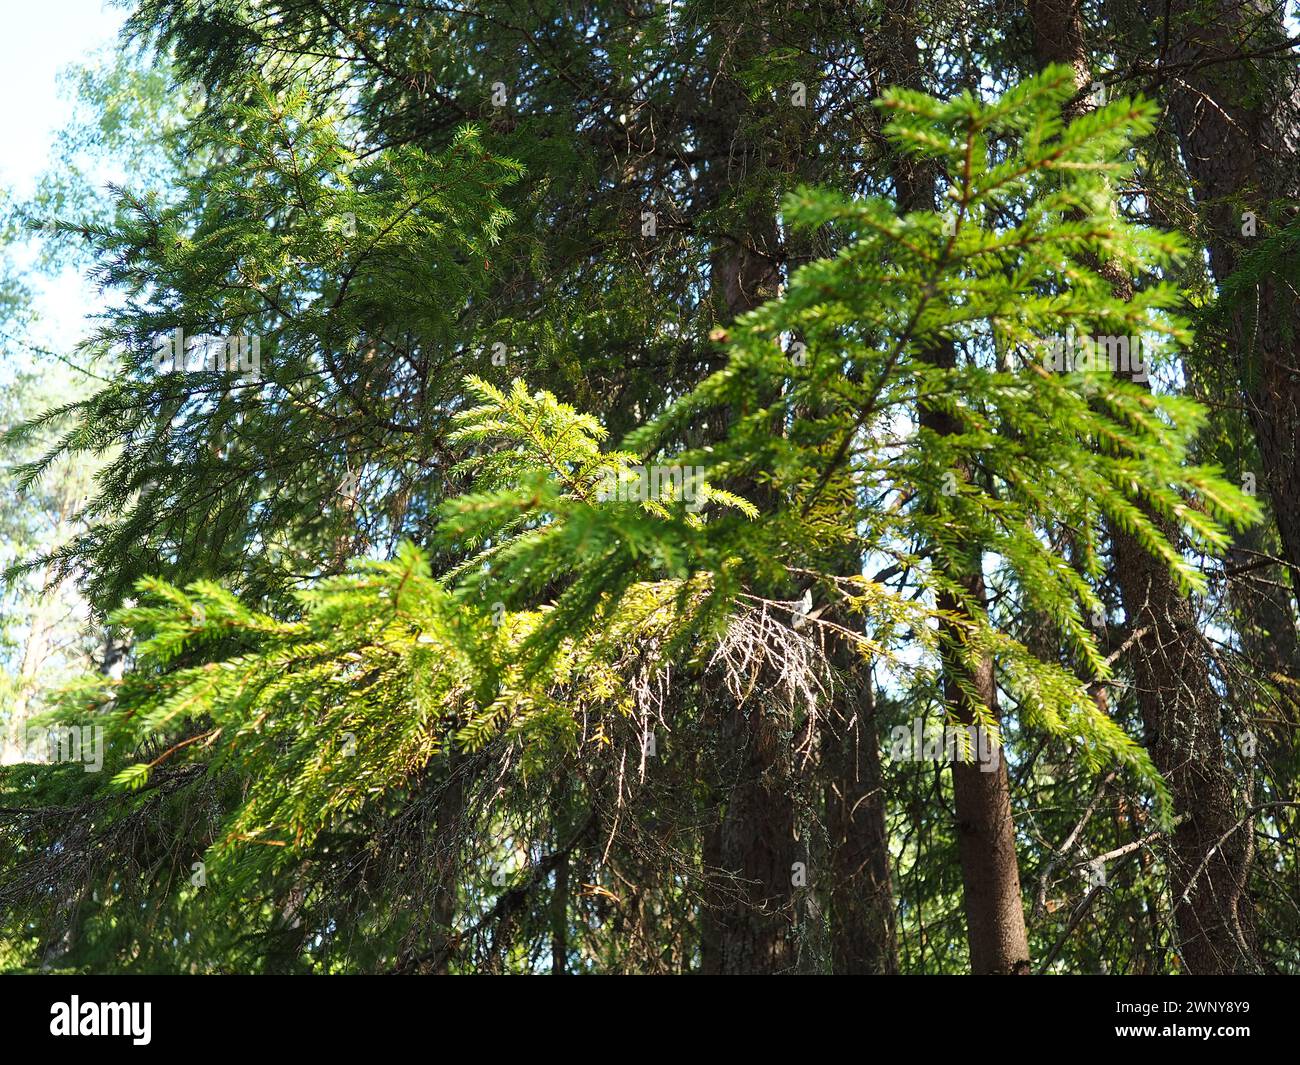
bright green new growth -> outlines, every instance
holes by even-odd
[[[1183,465],[1202,416],[1195,404],[1102,373],[1054,374],[1042,368],[1042,345],[1068,332],[1186,339],[1172,286],[1152,278],[1182,250],[1176,238],[1119,221],[1106,191],[1131,138],[1150,129],[1153,107],[1123,99],[1065,126],[1059,111],[1074,90],[1071,72],[1053,68],[987,105],[968,95],[948,102],[896,89],[885,95],[889,137],[906,152],[937,161],[947,176],[947,210],[899,216],[891,202],[803,189],[783,205],[787,222],[846,234],[843,251],[800,269],[783,296],[746,316],[731,334],[728,366],[612,452],[597,421],[517,381],[508,392],[469,378],[473,407],[459,413],[453,442],[468,456],[455,473],[474,477],[473,489],[440,505],[436,545],[451,562],[435,574],[427,552],[405,544],[390,561],[367,561],[300,594],[297,621],[255,612],[213,583],[139,582],[148,604],[120,610],[113,620],[137,634],[138,667],[119,684],[94,677],[64,694],[63,715],[98,706],[109,733],[115,783],[146,801],[156,767],[187,763],[241,783],[212,852],[214,892],[247,895],[260,876],[298,863],[333,828],[385,801],[439,760],[501,740],[515,753],[502,771],[525,776],[645,709],[653,679],[680,662],[708,663],[755,603],[778,606],[769,589],[808,582],[864,619],[861,632],[840,628],[866,655],[887,660],[919,697],[930,691],[942,642],[971,666],[990,655],[1024,725],[1075,738],[1089,765],[1119,762],[1135,769],[1163,800],[1164,788],[1144,751],[1093,702],[1086,685],[1111,673],[1090,626],[1105,522],[1130,532],[1192,589],[1199,575],[1159,525],[1170,521],[1195,551],[1223,549],[1226,525],[1253,520],[1258,507],[1211,468]],[[598,486],[641,463],[708,467],[700,514],[679,500],[602,500]],[[1029,612],[1060,628],[1073,657],[1043,662],[1010,629]],[[987,562],[1002,601],[991,613],[942,573]],[[723,438],[684,452],[668,443],[720,408],[735,412]],[[895,584],[826,566],[847,547],[903,575]],[[791,683],[810,701],[822,690],[816,640],[790,627],[790,642],[808,650],[806,674]],[[1143,279],[1131,301],[1119,301],[1094,264],[1118,261]],[[942,437],[918,425],[918,401],[951,414],[961,431]],[[956,345],[958,365],[943,369],[919,356],[939,339]],[[941,615],[936,603],[945,593],[969,609]]]

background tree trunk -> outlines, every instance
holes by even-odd
[[[1259,240],[1277,223],[1283,204],[1293,213],[1300,194],[1300,76],[1293,54],[1275,49],[1289,37],[1277,6],[1262,0],[1147,0],[1145,8],[1158,36],[1165,66],[1175,71],[1161,82],[1199,209],[1207,224],[1206,240],[1214,277],[1222,283],[1237,267],[1252,238],[1243,235],[1243,215],[1248,211],[1256,214]],[[1264,275],[1257,284],[1254,299],[1242,300],[1232,315],[1242,388],[1264,466],[1264,473],[1294,588],[1300,596],[1300,300],[1280,278]],[[1269,50],[1273,52],[1255,59],[1233,58]]]
[[[858,650],[840,642],[833,655],[846,677],[845,690],[837,693],[832,710],[835,719],[823,734],[821,756],[826,779],[826,826],[831,864],[830,917],[832,941],[832,971],[836,974],[895,974],[898,970],[893,893],[875,704],[870,669]],[[836,618],[840,624],[852,624],[852,618]]]
[[[978,764],[953,761],[952,771],[965,911],[972,972],[979,974],[1028,974],[1029,956],[1005,758],[999,756],[996,771],[983,772]],[[912,0],[888,0],[882,27],[886,81],[890,84],[922,89]],[[958,681],[965,679],[973,686],[989,717],[996,721],[999,713],[993,662],[986,658],[974,676],[962,678],[966,670],[958,655],[948,650],[943,659],[945,701],[965,725],[976,721],[976,707],[970,704]],[[894,156],[893,169],[899,211],[934,210],[937,174],[907,158]],[[962,585],[975,603],[984,603],[985,593],[979,548],[973,544],[965,570],[944,575]],[[955,434],[960,428],[949,413],[922,405],[919,424],[941,435]],[[954,367],[957,355],[951,344],[939,342],[919,356],[939,366]],[[940,610],[965,613],[964,604],[942,595],[937,604]],[[950,626],[947,647],[962,637]]]
[[[1178,814],[1183,815],[1168,850],[1175,924],[1183,961],[1191,973],[1250,971],[1255,967],[1253,917],[1245,887],[1250,859],[1250,821],[1239,823],[1233,785],[1222,741],[1220,700],[1212,685],[1210,656],[1190,602],[1182,596],[1165,563],[1145,550],[1135,537],[1118,528],[1112,530],[1114,566],[1130,632],[1142,632],[1131,652],[1137,698],[1152,759],[1170,787]],[[1034,0],[1030,5],[1037,58],[1041,64],[1056,62],[1073,66],[1080,89],[1090,84],[1089,62],[1078,0]],[[1132,282],[1118,265],[1107,263],[1099,266],[1118,298],[1132,298]],[[1171,542],[1177,543],[1179,530],[1157,522]],[[1075,106],[1075,115],[1085,113],[1091,105],[1082,96]]]

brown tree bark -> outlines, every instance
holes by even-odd
[[[772,974],[793,970],[795,959],[792,866],[798,855],[795,833],[795,813],[785,766],[787,740],[777,722],[758,705],[743,708],[731,703],[718,707],[720,718],[719,739],[737,772],[726,795],[722,817],[713,841],[712,865],[728,874],[728,881],[713,894],[712,943],[706,945],[704,972],[719,974]]]
[[[1252,239],[1265,238],[1278,205],[1300,202],[1300,75],[1292,51],[1278,49],[1289,37],[1278,6],[1265,0],[1146,0],[1146,11],[1156,31],[1162,60],[1161,82],[1197,203],[1205,222],[1211,269],[1220,283],[1235,270]],[[1295,589],[1300,596],[1300,299],[1278,279],[1265,276],[1233,315],[1241,383],[1264,466],[1263,471]],[[1243,236],[1243,216],[1248,210],[1257,216],[1257,238]]]
[[[552,975],[565,975],[567,971],[568,945],[568,920],[569,874],[570,860],[566,854],[554,870],[555,883],[552,898]]]
[[[714,895],[704,952],[704,971],[725,974],[765,974],[791,970],[795,962],[792,866],[798,857],[788,738],[781,720],[760,697],[741,707],[724,690],[711,700],[717,721],[720,763],[735,771],[723,783],[719,826],[706,839],[705,865],[724,872],[728,879]],[[716,275],[730,320],[775,295],[775,267],[747,240],[739,240],[716,257]],[[772,220],[756,220],[756,234],[775,226]],[[740,490],[761,506],[753,491]]]
[[[838,693],[832,708],[833,723],[822,736],[822,768],[827,780],[825,802],[831,878],[829,897],[833,974],[895,974],[898,970],[894,909],[877,721],[869,668],[857,650],[840,644],[833,655],[847,679],[845,691]]]
[[[6,727],[0,731],[0,765],[18,764],[31,756],[33,746],[28,735],[29,706],[33,685],[50,652],[50,638],[59,604],[57,597],[58,582],[54,578],[52,567],[46,566],[43,571],[40,596],[32,611],[28,636],[25,642],[17,676],[17,688],[10,706]]]
[[[952,766],[959,853],[972,973],[981,974],[1028,974],[1030,962],[1005,758],[999,758],[996,771],[984,772],[978,764],[955,761]],[[890,83],[920,89],[921,77],[912,0],[888,0],[882,20],[882,46],[886,80]],[[989,716],[996,721],[999,713],[993,662],[986,658],[973,676],[968,676],[959,655],[947,651],[943,661],[945,700],[963,723],[974,723],[977,708],[969,702],[959,682],[969,680]],[[892,168],[901,212],[934,209],[937,176],[932,167],[920,165],[913,159],[896,156]],[[985,602],[979,545],[971,545],[970,556],[961,569],[944,574],[961,585],[976,604]],[[918,414],[921,425],[943,436],[960,430],[949,413],[924,405]],[[940,366],[955,366],[956,354],[951,344],[935,343],[920,356]],[[937,604],[941,610],[965,613],[964,604],[944,595]],[[948,648],[962,637],[951,626],[946,633]]]
[[[1222,740],[1220,700],[1212,684],[1212,661],[1190,602],[1182,596],[1167,566],[1122,529],[1111,530],[1115,571],[1130,631],[1144,633],[1134,644],[1131,655],[1136,693],[1151,757],[1169,786],[1178,813],[1183,816],[1169,845],[1168,862],[1179,951],[1187,970],[1193,974],[1250,971],[1256,967],[1252,910],[1245,886],[1250,857],[1250,824],[1240,825],[1232,780]],[[1030,0],[1036,56],[1041,65],[1054,62],[1072,65],[1081,90],[1091,79],[1079,0]],[[1109,263],[1099,266],[1118,298],[1132,298],[1132,283],[1122,269]],[[1075,115],[1084,113],[1091,105],[1083,96],[1075,104]],[[1176,540],[1177,530],[1159,521],[1165,535]]]
[[[705,837],[704,864],[716,882],[703,923],[703,971],[722,974],[767,974],[793,970],[795,960],[792,865],[798,859],[788,737],[781,721],[761,697],[739,706],[725,690],[706,692],[707,712],[716,715],[720,767],[719,824]],[[711,261],[712,285],[719,318],[728,322],[777,295],[779,279],[778,237],[774,203],[753,203],[738,213],[727,234],[719,239]],[[728,70],[720,69],[715,85],[707,142],[712,198],[721,205],[737,204],[750,167],[759,165],[762,149],[745,135],[747,100]],[[751,483],[736,487],[762,510],[771,505]],[[753,33],[736,28],[734,39],[754,48]],[[723,432],[730,412],[719,412],[715,431]]]
[[[432,927],[430,972],[439,975],[449,974],[455,950],[455,926],[458,898],[458,879],[461,874],[460,850],[465,829],[467,795],[471,762],[463,755],[450,750],[445,761],[445,778],[435,786],[440,790],[432,809],[427,829],[430,834],[432,851],[430,856],[435,873],[430,917]]]

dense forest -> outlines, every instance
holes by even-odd
[[[25,973],[760,974],[1296,974],[1300,957],[1300,16],[1284,0],[402,0],[131,0],[115,54],[73,77],[80,107],[34,196],[5,199],[0,224],[10,244],[40,234],[47,268],[75,267],[103,310],[61,348],[21,343],[27,280],[8,262],[0,292],[0,542],[0,970]],[[98,186],[86,159],[113,160],[124,180]]]

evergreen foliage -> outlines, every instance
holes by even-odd
[[[736,941],[772,939],[761,969],[858,972],[839,945],[874,891],[886,900],[877,971],[955,972],[974,963],[955,766],[891,749],[896,731],[975,724],[1001,748],[1035,964],[1085,972],[1110,964],[1177,970],[1180,868],[1163,843],[1202,828],[1160,746],[1212,738],[1261,849],[1249,886],[1294,884],[1295,608],[1284,586],[1243,594],[1234,572],[1273,559],[1275,515],[1239,473],[1260,460],[1246,419],[1220,393],[1260,388],[1251,360],[1227,365],[1262,287],[1293,288],[1296,224],[1273,203],[1267,232],[1216,290],[1205,273],[1196,225],[1161,205],[1187,193],[1157,102],[1122,92],[1083,108],[1078,68],[1031,62],[1011,30],[956,49],[932,43],[952,27],[942,10],[790,11],[702,2],[571,13],[566,5],[396,8],[334,0],[285,5],[142,0],[129,27],[164,64],[84,75],[104,111],[103,143],[158,166],[96,203],[78,175],[47,182],[33,207],[76,214],[57,224],[113,307],[78,355],[103,374],[95,390],[4,420],[16,500],[54,491],[69,468],[95,478],[66,535],[5,553],[8,581],[28,598],[37,575],[78,583],[105,661],[44,693],[39,727],[102,736],[102,773],[65,759],[0,767],[0,966],[22,971],[243,972],[540,972],[602,972],[708,972]],[[1160,720],[1142,686],[1151,651],[1174,661],[1177,637],[1208,661],[1204,688]],[[1259,957],[1294,971],[1297,920],[1276,892],[1260,905]],[[159,364],[185,338],[257,338],[255,363]],[[1097,893],[1069,905],[1090,855],[1133,856],[1097,904],[1099,931],[1071,937]],[[932,71],[889,87],[889,49],[918,42]],[[938,209],[908,210],[900,173],[935,174]],[[1129,365],[1069,367],[1059,357],[1100,338],[1091,350],[1129,354]],[[170,100],[158,79],[174,72],[187,91]],[[1256,775],[1253,746],[1262,736],[1270,766]],[[1146,579],[1140,611],[1124,567]]]

